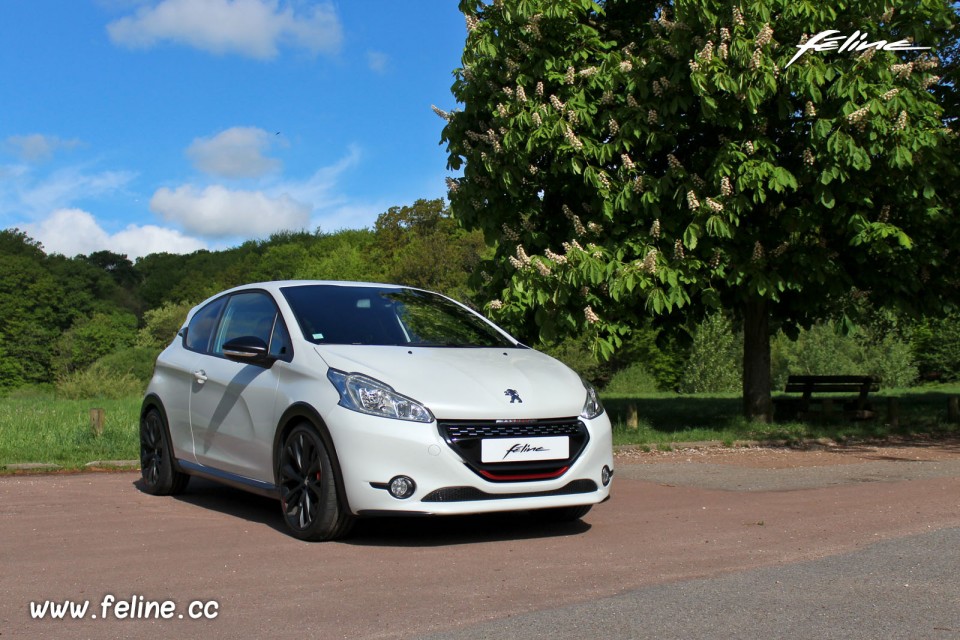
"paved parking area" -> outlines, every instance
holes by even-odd
[[[351,539],[338,543],[306,544],[285,536],[277,503],[199,481],[181,498],[155,498],[140,492],[134,472],[0,477],[0,638],[151,638],[174,635],[216,638],[278,636],[333,638],[496,637],[771,637],[765,617],[781,612],[780,624],[811,631],[794,637],[851,637],[821,633],[812,622],[857,628],[857,616],[870,614],[887,632],[867,637],[960,637],[960,577],[955,550],[960,526],[960,452],[946,448],[936,456],[874,453],[841,462],[749,463],[742,453],[708,457],[699,452],[620,456],[612,501],[595,508],[580,524],[545,525],[526,515],[438,519],[385,519],[364,521]],[[120,619],[108,596],[136,607],[171,601],[172,619]],[[47,602],[90,602],[84,619],[34,619],[30,610]],[[938,618],[914,607],[925,600],[940,606],[953,605]],[[716,634],[695,634],[699,621],[716,620]],[[891,618],[890,603],[904,606]],[[837,619],[835,611],[854,612]]]

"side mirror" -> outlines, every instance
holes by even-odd
[[[261,338],[253,336],[243,336],[232,339],[222,346],[222,354],[229,360],[241,363],[270,367],[276,359],[268,354],[268,346]]]

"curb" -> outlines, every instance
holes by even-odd
[[[56,471],[64,468],[59,465],[51,463],[12,463],[10,464],[0,465],[0,471],[16,471],[35,472]],[[85,464],[82,468],[89,469],[105,468],[114,469],[139,468],[140,460],[97,460]]]

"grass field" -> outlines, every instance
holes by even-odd
[[[688,442],[717,441],[730,445],[740,441],[799,441],[824,438],[836,440],[918,435],[937,437],[960,435],[960,425],[947,422],[947,398],[960,395],[960,384],[888,391],[877,395],[873,402],[878,416],[873,420],[853,422],[837,418],[827,422],[821,421],[763,424],[750,422],[740,416],[740,398],[736,395],[685,395],[662,393],[632,396],[603,395],[602,399],[614,425],[615,444],[633,444],[654,448],[667,448]],[[139,453],[138,430],[140,395],[118,400],[69,400],[57,398],[51,393],[18,393],[0,400],[0,470],[7,465],[19,463],[52,463],[66,469],[78,469],[93,461],[138,459]],[[90,408],[104,408],[106,418],[102,435],[94,435],[90,426]],[[899,425],[891,428],[886,419],[887,397],[897,397],[900,407]],[[635,430],[625,425],[630,404],[636,407],[639,425]]]
[[[51,393],[0,398],[0,466],[16,463],[52,463],[68,469],[80,468],[92,461],[139,458],[139,411],[141,400],[140,395],[118,400],[68,400],[55,398]],[[90,425],[90,408],[102,408],[105,412],[105,421],[101,436],[94,435]]]

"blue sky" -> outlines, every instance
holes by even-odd
[[[452,70],[459,66],[465,34],[464,21],[453,0],[386,1],[230,0],[3,0],[0,4],[0,228],[18,227],[43,244],[47,252],[71,256],[105,249],[135,257],[162,251],[179,253],[228,247],[284,229],[333,230],[368,227],[389,207],[445,196],[446,155],[439,139],[444,122],[430,107],[452,108]]]

